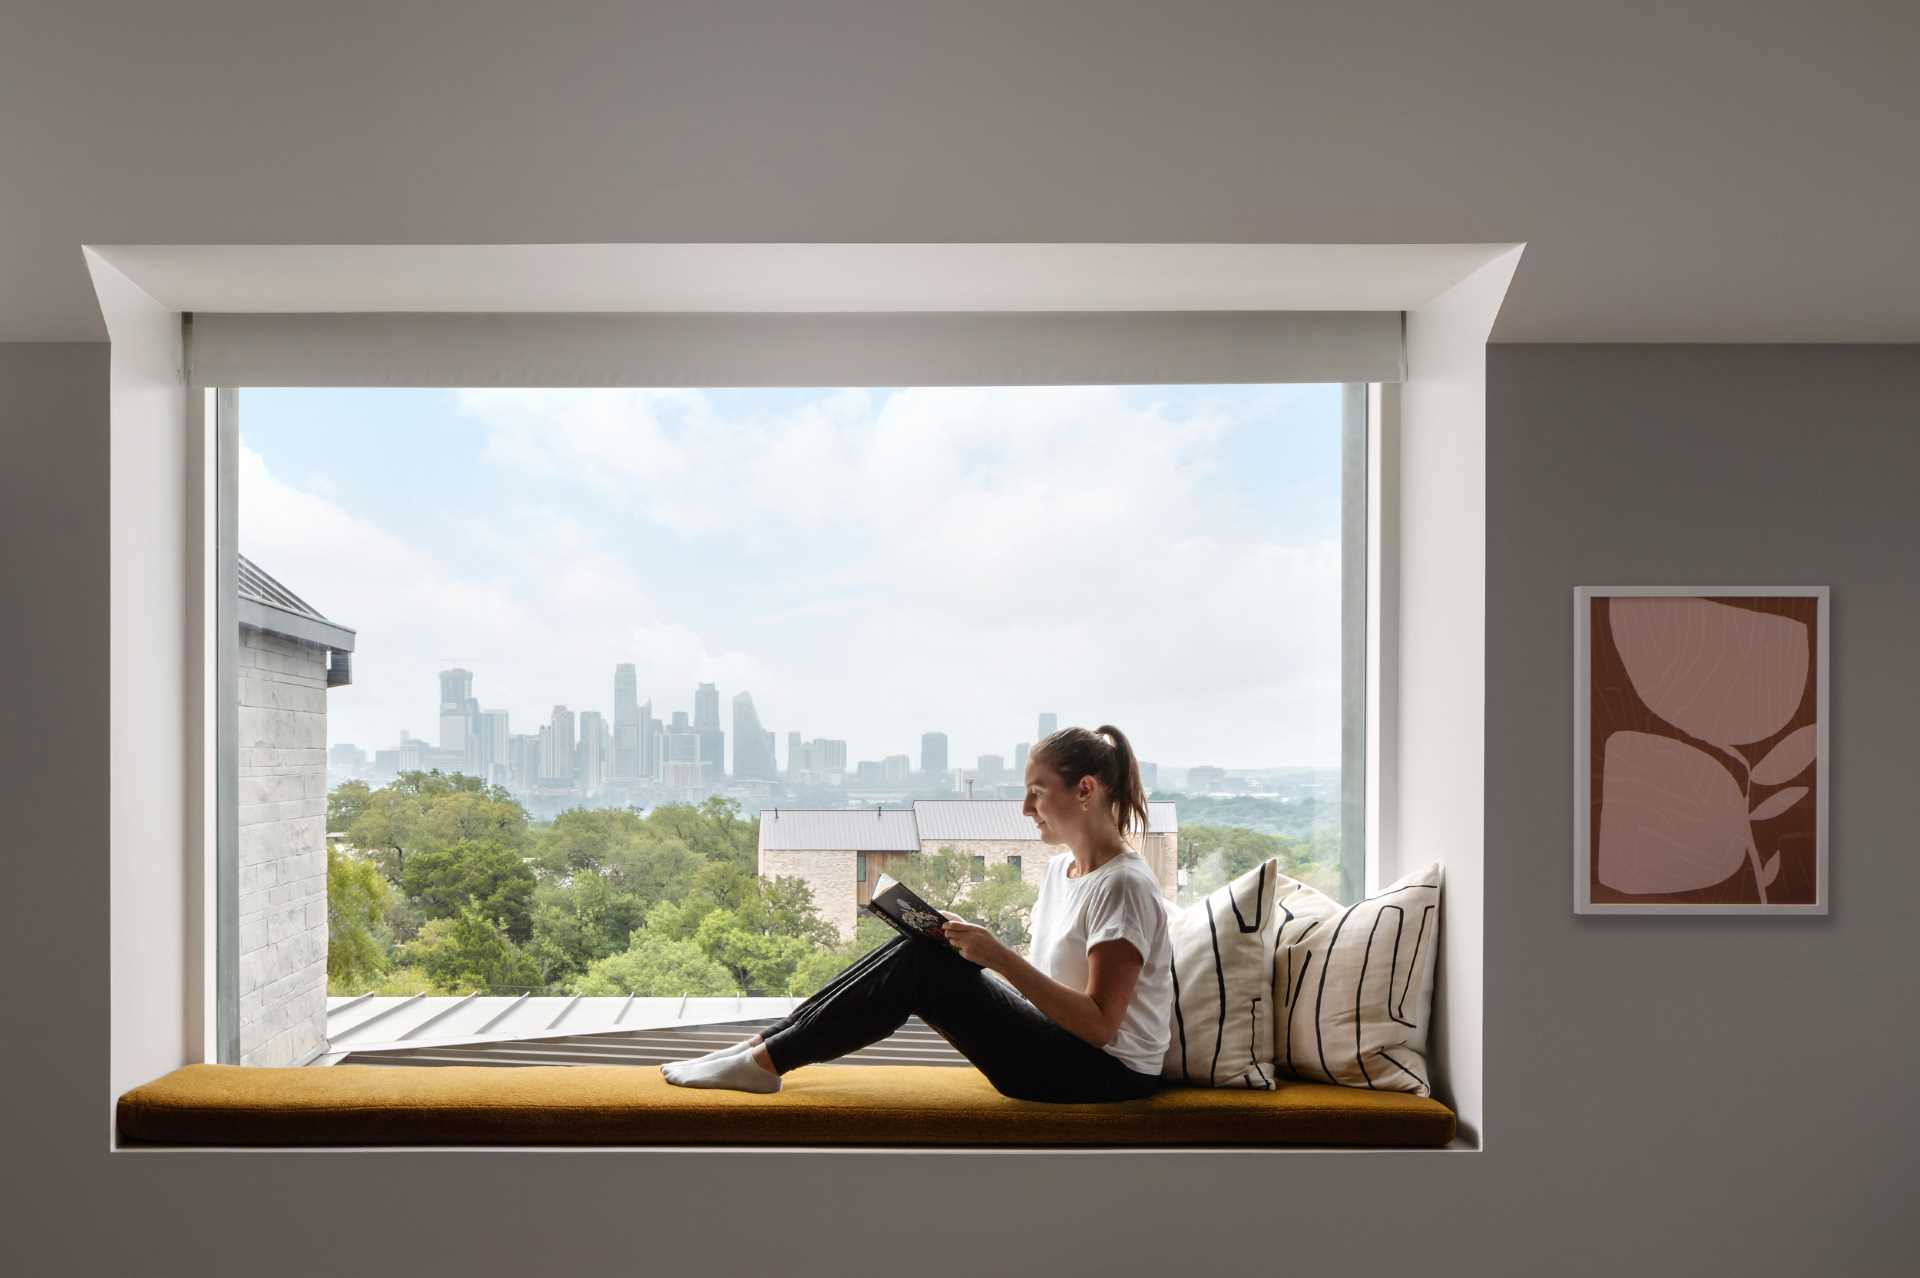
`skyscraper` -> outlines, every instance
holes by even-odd
[[[698,684],[695,692],[693,729],[700,738],[699,758],[704,766],[703,781],[717,783],[725,779],[725,734],[721,726],[719,714],[719,695],[713,683]],[[735,774],[739,772],[738,756],[742,748],[738,725],[736,721],[736,753]]]
[[[699,758],[700,737],[692,728],[684,711],[675,711],[670,725],[663,735],[664,749],[661,776],[662,782],[673,787],[685,787],[698,785],[704,782],[704,767]]]
[[[552,712],[544,741],[541,765],[544,781],[558,785],[570,784],[574,776],[575,737],[575,716],[565,705],[556,705]]]
[[[776,780],[777,776],[770,735],[761,726],[750,693],[742,691],[733,698],[733,732],[735,741],[733,775],[738,780]]]
[[[1057,716],[1055,712],[1041,712],[1038,717],[1038,738],[1043,739],[1057,730]]]
[[[664,758],[664,725],[651,713],[651,700],[640,708],[640,775],[646,780],[659,780],[662,776],[662,765]]]
[[[798,731],[788,731],[787,760],[784,776],[790,779],[794,778],[797,772],[803,770],[805,761],[802,734]]]
[[[936,732],[927,732],[922,737],[920,761],[920,770],[929,776],[944,776],[948,770],[948,739],[944,733]]]
[[[616,664],[614,678],[614,708],[612,776],[621,780],[641,777],[641,729],[636,668],[632,663]]]
[[[472,715],[478,709],[472,697],[472,672],[456,667],[440,672],[440,721],[439,746],[441,750],[467,752]]]
[[[476,774],[488,785],[503,785],[508,783],[511,771],[509,755],[509,715],[505,709],[481,710],[476,718],[472,756]]]
[[[1012,769],[1015,779],[1024,780],[1029,753],[1029,743],[1021,742],[1014,747]]]
[[[597,711],[582,711],[579,717],[580,738],[576,752],[575,779],[584,794],[597,793],[606,782],[612,744],[612,738],[603,715]]]
[[[547,728],[542,726],[536,734],[514,734],[510,736],[508,746],[508,765],[510,784],[517,789],[530,789],[538,785],[540,778],[542,750],[542,744]]]

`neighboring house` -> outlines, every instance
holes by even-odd
[[[327,690],[349,683],[355,632],[328,620],[245,557],[238,556],[238,797],[240,1062],[244,1065],[301,1065],[324,1050],[326,1028],[328,923],[325,836],[326,812]]]
[[[867,902],[871,883],[883,872],[897,876],[911,854],[949,848],[977,858],[981,877],[992,866],[1013,862],[1026,882],[1039,885],[1049,857],[1065,848],[1043,843],[1019,799],[916,800],[911,810],[765,809],[759,817],[758,873],[765,878],[796,877],[809,884],[817,912],[845,938],[852,937],[859,910]],[[1126,841],[1147,860],[1170,903],[1176,894],[1178,823],[1174,802],[1150,802],[1147,833],[1129,833]]]

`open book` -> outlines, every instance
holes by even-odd
[[[961,957],[937,930],[947,920],[944,916],[904,885],[883,872],[876,879],[866,908],[905,936],[941,946]]]

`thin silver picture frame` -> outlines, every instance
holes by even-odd
[[[1583,586],[1574,589],[1573,610],[1574,663],[1573,682],[1574,829],[1572,867],[1574,914],[1581,915],[1687,914],[1692,915],[1826,915],[1829,910],[1829,741],[1830,731],[1829,672],[1831,650],[1829,641],[1830,587],[1823,586]],[[1816,602],[1816,782],[1815,786],[1816,900],[1812,903],[1771,904],[1597,903],[1591,900],[1589,869],[1591,793],[1590,617],[1593,600],[1619,597],[1815,598]]]

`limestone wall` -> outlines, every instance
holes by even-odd
[[[304,1062],[324,1046],[328,931],[325,852],[326,774],[326,650],[243,625],[238,651],[239,967],[240,1062],[244,1065],[290,1065]]]

